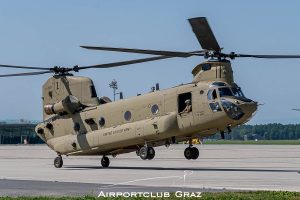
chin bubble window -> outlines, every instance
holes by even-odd
[[[212,111],[215,112],[222,111],[222,110],[219,103],[217,102],[213,103],[211,103],[209,104]]]

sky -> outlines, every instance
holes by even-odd
[[[202,49],[193,33],[187,19],[194,17],[207,17],[217,39],[224,52],[232,52],[250,54],[300,54],[300,22],[299,1],[291,0],[282,1],[260,0],[243,1],[237,0],[226,1],[178,0],[127,0],[111,0],[107,1],[95,0],[42,0],[0,0],[0,63],[5,64],[44,67],[62,66],[71,67],[75,65],[79,66],[113,62],[148,57],[144,55],[111,52],[91,51],[80,48],[79,45],[88,45],[181,51],[192,51]],[[246,96],[263,104],[249,124],[281,123],[286,124],[300,122],[300,112],[292,111],[291,108],[300,108],[299,78],[300,72],[300,59],[273,60],[241,58],[232,61],[235,81],[242,89]],[[109,69],[98,69],[82,71],[75,75],[91,77],[97,89],[98,96],[108,96],[112,98],[112,90],[108,86],[112,79],[117,79],[119,86],[119,90],[123,92],[125,97],[134,96],[138,93],[146,93],[158,82],[163,89],[183,83],[191,82],[192,78],[191,70],[198,64],[204,60],[200,56],[190,58],[174,58],[165,60]],[[7,78],[0,78],[0,120],[17,119],[42,120],[41,86],[50,75]],[[21,70],[0,68],[0,74],[22,72],[26,72]]]

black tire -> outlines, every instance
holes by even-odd
[[[144,160],[146,160],[148,157],[148,148],[144,146],[145,147],[140,148],[139,153],[140,158]]]
[[[105,168],[109,167],[110,161],[108,157],[104,156],[101,160],[101,164],[103,168]]]
[[[192,159],[195,160],[199,157],[199,150],[195,147],[190,148],[192,149]]]
[[[54,159],[54,164],[55,168],[61,168],[63,165],[63,161],[61,156],[59,156]]]
[[[193,155],[192,151],[193,153],[192,148],[189,147],[185,149],[184,154],[185,158],[189,160],[192,159],[192,153]]]
[[[155,157],[155,151],[153,147],[148,147],[148,159],[151,160]]]

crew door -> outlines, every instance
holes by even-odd
[[[186,129],[192,126],[193,124],[193,110],[192,97],[192,93],[190,92],[186,93],[183,93],[178,95],[178,99],[177,100],[178,104],[177,105],[178,109],[178,113],[177,117],[178,125],[180,129]]]

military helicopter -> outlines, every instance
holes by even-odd
[[[243,57],[252,58],[300,58],[300,55],[253,55],[232,53],[223,53],[205,17],[188,19],[190,24],[203,50],[199,50],[187,52],[135,49],[89,46],[80,47],[92,50],[101,50],[154,55],[154,57],[111,63],[88,66],[60,67],[44,68],[38,67],[7,65],[0,65],[0,67],[25,69],[40,71],[21,73],[0,75],[0,77],[28,76],[46,74],[55,74],[44,83],[42,88],[43,112],[43,122],[37,125],[35,130],[38,136],[58,155],[54,160],[54,166],[60,169],[63,165],[62,156],[91,155],[102,155],[101,163],[102,167],[109,167],[110,161],[108,157],[136,151],[137,155],[144,160],[152,160],[155,156],[154,147],[171,144],[182,141],[190,141],[184,152],[184,157],[189,160],[199,158],[199,150],[192,143],[192,139],[206,137],[218,133],[224,138],[224,132],[230,132],[232,128],[248,122],[257,110],[258,103],[245,97],[241,89],[234,81],[230,59]],[[74,76],[72,73],[88,69],[110,68],[177,57],[187,58],[193,56],[203,56],[206,60],[198,65],[192,70],[193,80],[189,83],[162,90],[157,87],[155,91],[134,97],[120,100],[113,102],[107,97],[98,98],[93,82],[90,78]]]

